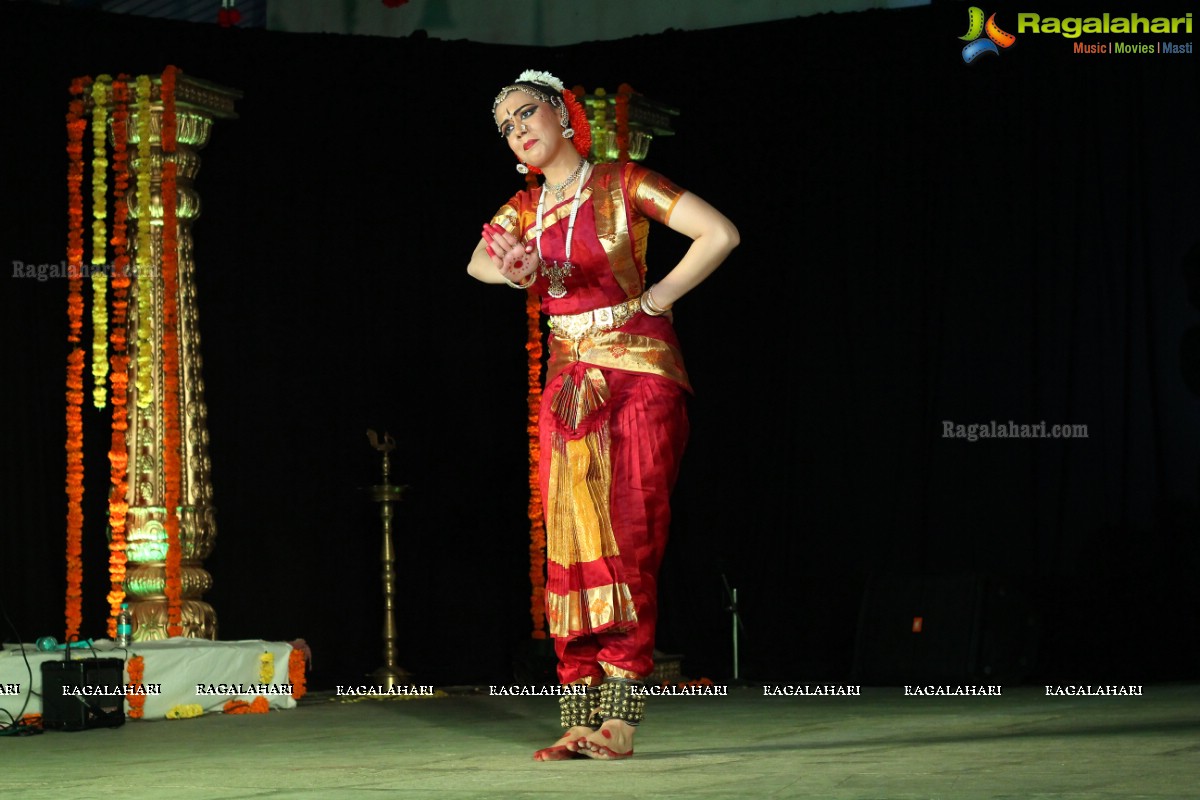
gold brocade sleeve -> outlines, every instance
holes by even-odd
[[[516,197],[513,201],[504,205],[493,217],[491,222],[504,228],[511,233],[520,237],[520,218],[518,210],[514,204]]]
[[[536,206],[529,191],[522,191],[514,196],[496,212],[491,221],[495,224],[499,225],[523,241],[527,232],[535,228]]]
[[[671,213],[683,193],[682,189],[665,177],[657,173],[632,163],[626,164],[626,184],[628,192],[638,212],[650,219],[668,225]]]

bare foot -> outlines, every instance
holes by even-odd
[[[594,732],[592,728],[584,726],[574,726],[566,731],[563,735],[553,746],[536,751],[534,755],[534,761],[550,761],[565,760],[584,756],[582,750],[588,736]]]
[[[633,741],[637,728],[620,719],[610,719],[605,721],[599,730],[592,733],[587,737],[582,750],[587,756],[596,759],[618,759],[633,756]]]

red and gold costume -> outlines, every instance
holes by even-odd
[[[571,271],[563,280],[567,293],[558,299],[549,295],[550,280],[542,273],[529,290],[541,293],[543,311],[552,316],[548,369],[540,416],[540,478],[547,532],[547,618],[559,660],[560,681],[596,685],[606,676],[642,679],[651,673],[657,606],[657,575],[669,533],[669,501],[688,434],[685,399],[690,387],[674,329],[666,316],[651,316],[635,309],[646,284],[645,252],[650,221],[667,223],[682,190],[661,176],[632,163],[596,165],[582,190],[571,242]],[[516,194],[492,221],[532,245],[541,188]],[[564,261],[573,190],[565,201],[545,208],[541,248],[546,262]],[[595,324],[581,326],[577,316],[586,312],[594,312]]]

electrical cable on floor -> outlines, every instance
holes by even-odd
[[[15,717],[6,709],[0,709],[10,718],[10,724],[0,727],[0,736],[14,736],[39,734],[43,732],[40,723],[42,715],[30,715],[31,718],[36,716],[36,723],[32,721],[24,722],[26,718],[25,711],[28,705],[30,698],[34,696],[33,685],[33,672],[21,637],[4,606],[0,603],[0,612],[12,630],[23,657],[29,678],[29,690],[21,709]]]

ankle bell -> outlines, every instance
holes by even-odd
[[[606,678],[600,688],[599,716],[602,720],[619,719],[634,727],[638,725],[644,720],[645,700],[645,688],[643,682],[620,678]]]
[[[582,685],[570,685],[562,687],[564,691],[570,691],[559,696],[560,714],[560,721],[563,727],[568,729],[572,727],[581,726],[596,728],[600,726],[596,719],[596,713],[601,699],[601,689],[596,687],[586,687]]]

